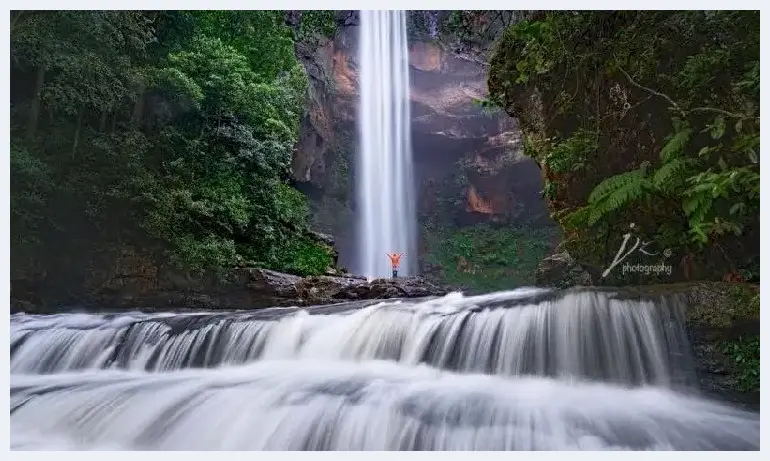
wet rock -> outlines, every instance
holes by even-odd
[[[592,280],[590,274],[584,269],[566,251],[546,257],[537,267],[535,277],[535,282],[537,286],[560,288],[568,288],[572,286],[588,286],[592,285]]]
[[[260,269],[253,269],[252,279],[259,281],[250,283],[248,287],[258,297],[272,298],[273,302],[278,305],[290,304],[301,305],[323,304],[351,300],[358,300],[438,296],[446,294],[447,290],[418,277],[407,277],[392,279],[376,279],[370,281],[361,276],[345,275],[301,277]]]
[[[334,236],[320,232],[312,231],[307,232],[312,236],[315,240],[325,244],[331,247],[334,247],[336,242]]]
[[[368,280],[364,277],[347,274],[304,277],[258,268],[242,268],[237,270],[226,279],[219,282],[216,287],[201,287],[190,292],[180,293],[176,292],[160,293],[155,297],[156,303],[171,304],[192,308],[247,309],[275,306],[301,306],[325,304],[353,300],[360,300],[438,296],[446,294],[447,290],[417,277]],[[134,303],[141,301],[134,298]]]
[[[305,301],[311,304],[349,300],[400,298],[409,298],[444,295],[448,291],[418,277],[407,277],[392,279],[377,279],[370,281],[362,277],[354,276],[319,276],[302,279],[299,284],[300,297]]]
[[[295,298],[299,296],[298,286],[302,278],[294,275],[263,269],[256,269],[247,268],[242,269],[248,273],[249,282],[246,286],[248,289],[262,293],[268,296],[274,296],[278,298]]]

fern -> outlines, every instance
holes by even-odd
[[[634,202],[643,196],[645,192],[651,186],[643,168],[635,170],[608,178],[595,187],[589,197],[587,206],[577,210],[569,216],[570,223],[581,224],[594,225],[611,213]]]
[[[684,200],[682,204],[682,209],[689,218],[691,226],[693,226],[704,221],[713,204],[713,196],[709,193],[693,193]]]
[[[643,196],[648,182],[643,178],[639,177],[641,179],[628,181],[611,193],[607,195],[599,202],[593,205],[591,214],[588,221],[589,225],[593,225],[606,216],[615,211],[634,202]]]
[[[592,208],[591,206],[584,206],[568,214],[562,219],[562,223],[569,228],[577,228],[582,227],[588,225],[589,219],[591,218]]]
[[[692,134],[692,129],[686,128],[679,131],[677,131],[668,141],[660,151],[660,156],[663,162],[667,163],[679,155],[684,149]]]
[[[683,183],[685,174],[690,164],[689,159],[677,158],[663,164],[655,173],[651,183],[658,189],[666,191],[670,191]]]
[[[641,187],[643,183],[646,183],[645,171],[641,169],[637,169],[631,171],[607,178],[595,187],[589,196],[588,203],[593,204],[604,200],[609,196],[619,190],[625,189],[630,187],[632,189],[637,186]]]

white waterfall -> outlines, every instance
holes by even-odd
[[[356,190],[358,195],[358,272],[369,277],[390,276],[390,264],[386,253],[404,253],[399,270],[399,275],[414,275],[416,271],[416,219],[410,127],[408,48],[406,33],[406,11],[361,11],[359,52],[361,100],[359,118],[360,125]]]

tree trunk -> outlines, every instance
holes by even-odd
[[[27,139],[32,140],[36,133],[40,113],[42,88],[45,80],[45,67],[42,66],[38,68],[36,76],[35,91],[32,101],[31,106],[27,128]]]
[[[106,126],[108,114],[105,112],[101,114],[101,116],[99,126],[99,131],[103,133],[106,127]]]
[[[73,145],[72,150],[72,160],[74,161],[76,156],[77,146],[78,148],[79,139],[82,123],[83,113],[85,109],[81,108],[78,114],[76,128]]]

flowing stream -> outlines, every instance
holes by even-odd
[[[759,415],[702,397],[699,392],[683,324],[684,306],[675,301],[626,299],[610,291],[524,289],[471,297],[455,293],[440,298],[359,303],[303,309],[281,308],[244,312],[17,315],[11,316],[11,443],[13,449],[312,450],[755,450],[759,448]]]
[[[409,94],[408,49],[406,30],[406,11],[361,11],[359,50],[361,103],[359,110],[359,142],[356,186],[359,214],[358,218],[357,273],[372,277],[387,277],[392,273],[386,253],[404,253],[399,270],[399,275],[414,275],[416,271],[416,218],[411,141]]]

